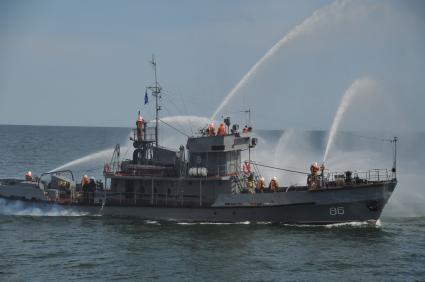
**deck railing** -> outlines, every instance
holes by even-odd
[[[139,193],[129,192],[125,193],[102,191],[105,193],[97,194],[90,192],[79,192],[72,201],[81,204],[96,204],[100,205],[104,204],[109,205],[131,205],[138,206],[142,205],[144,206],[148,205],[155,206],[182,206],[184,205],[201,206],[206,203],[203,198],[202,193],[194,195],[183,194],[182,192],[177,193],[173,193],[166,191],[162,193],[157,192],[149,193]]]
[[[351,171],[337,172],[325,172],[324,175],[326,181],[336,181],[355,182],[364,181],[371,182],[390,181],[393,177],[392,172],[387,169],[371,169],[364,172]]]

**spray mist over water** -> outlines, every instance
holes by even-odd
[[[318,23],[327,19],[330,14],[340,13],[342,9],[346,6],[349,1],[336,1],[326,6],[315,11],[310,17],[306,19],[300,24],[296,26],[270,49],[266,53],[261,59],[257,61],[235,86],[226,96],[222,102],[212,115],[210,119],[214,120],[218,114],[227,104],[231,99],[257,72],[260,67],[274,56],[278,50],[282,48],[290,42],[302,35],[313,30]]]
[[[186,115],[180,115],[178,116],[169,116],[161,118],[161,120],[167,123],[175,126],[177,125],[179,130],[181,130],[185,133],[189,135],[193,134],[194,130],[200,129],[200,128],[205,126],[206,125],[210,122],[208,118],[206,117],[190,115],[184,116]],[[150,121],[153,122],[155,121]]]
[[[346,111],[354,97],[367,93],[372,93],[371,89],[376,88],[377,82],[370,78],[363,78],[361,79],[355,80],[345,92],[341,100],[338,108],[334,118],[332,124],[328,137],[328,139],[324,155],[323,162],[327,160],[329,152],[331,148],[335,138],[336,133],[338,129]]]
[[[102,150],[98,151],[74,160],[57,167],[49,172],[49,173],[62,170],[67,169],[73,168],[89,164],[94,165],[88,169],[92,170],[96,168],[102,169],[104,164],[110,161],[114,150],[114,148],[109,148]],[[131,146],[130,138],[133,134],[131,132],[127,137],[125,142],[123,142],[125,146],[121,146],[121,157],[127,157],[127,154]]]
[[[311,162],[321,155],[321,152],[319,153],[318,147],[313,146],[309,141],[311,137],[307,132],[292,129],[286,129],[277,140],[272,140],[266,136],[254,136],[258,138],[258,146],[251,152],[252,160],[262,163],[269,164],[279,168],[284,168],[307,172]],[[261,175],[265,177],[267,183],[273,177],[277,177],[279,184],[285,186],[296,185],[304,185],[306,180],[305,175],[285,172],[280,170],[272,169],[260,168]]]
[[[7,215],[30,216],[84,216],[88,214],[81,212],[63,208],[55,205],[43,207],[43,208],[32,205],[26,205],[22,202],[18,201],[12,201],[10,202],[4,199],[0,199],[0,215]]]
[[[290,140],[294,137],[295,133],[295,129],[286,129],[281,136],[278,141],[275,148],[274,153],[273,163],[276,165],[280,165],[282,161],[282,159],[285,159],[285,155],[288,149],[287,147],[288,147]]]

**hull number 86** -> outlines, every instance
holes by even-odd
[[[344,215],[345,211],[344,212],[344,207],[331,207],[329,210],[330,215],[333,216],[340,215]]]

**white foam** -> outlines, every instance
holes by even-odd
[[[148,224],[157,225],[161,225],[158,221],[152,220],[145,220],[144,223]]]
[[[45,208],[41,208],[37,207],[33,204],[29,205],[29,206],[25,204],[21,201],[10,200],[0,199],[0,214],[5,215],[28,216],[85,216],[89,213],[79,212],[74,210],[68,209],[55,205],[50,206]]]
[[[184,225],[182,226],[188,225],[186,226],[193,225],[248,225],[252,223],[249,221],[244,221],[242,222],[177,222],[178,225]]]
[[[363,221],[349,222],[345,222],[329,224],[322,225],[318,224],[282,224],[282,225],[290,227],[311,228],[332,228],[351,227],[358,228],[371,227],[380,228],[381,226],[381,222],[382,221],[379,220],[375,221]]]

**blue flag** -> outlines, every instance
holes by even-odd
[[[148,97],[147,88],[145,92],[144,102],[145,106],[148,102]]]

